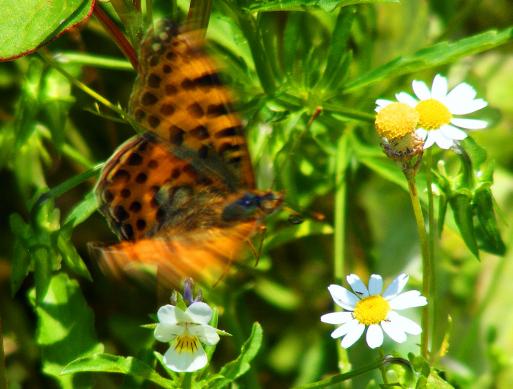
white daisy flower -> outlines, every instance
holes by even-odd
[[[461,118],[460,116],[475,112],[487,106],[487,102],[482,99],[476,99],[477,91],[467,83],[460,83],[449,92],[447,78],[437,74],[434,79],[430,90],[424,82],[415,80],[411,83],[416,98],[405,92],[396,93],[397,102],[406,104],[416,109],[419,114],[419,121],[416,133],[424,142],[424,149],[430,148],[435,142],[440,148],[449,149],[458,141],[467,137],[467,133],[461,129],[472,130],[484,129],[488,123],[483,120]],[[392,101],[381,99],[377,99],[377,112],[392,103]]]
[[[167,367],[176,372],[192,372],[205,367],[208,361],[207,356],[201,344],[213,345],[217,343],[220,339],[215,328],[208,324],[212,316],[212,310],[205,302],[194,302],[184,311],[177,307],[170,304],[160,307],[157,314],[159,321],[155,329],[154,336],[158,341],[171,343],[170,347],[164,355],[164,362]]]
[[[394,311],[427,305],[427,300],[419,291],[413,290],[401,293],[408,280],[408,276],[404,273],[395,278],[382,295],[383,282],[382,277],[376,274],[371,275],[367,288],[357,275],[353,274],[347,276],[346,278],[354,293],[339,285],[330,285],[328,289],[335,303],[346,311],[329,313],[321,316],[321,321],[325,323],[339,325],[331,334],[332,338],[342,337],[341,346],[347,348],[354,344],[362,335],[367,327],[366,340],[370,348],[376,348],[382,345],[384,336],[383,331],[394,341],[401,343],[406,340],[407,334],[418,335],[422,332],[421,326]]]

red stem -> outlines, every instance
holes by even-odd
[[[131,63],[133,67],[137,70],[139,66],[136,53],[134,49],[115,23],[111,19],[101,8],[97,2],[94,7],[94,14],[97,18],[109,32],[113,37],[116,43],[125,56],[126,56]]]

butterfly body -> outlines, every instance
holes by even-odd
[[[196,31],[180,32],[168,22],[164,22],[158,33],[150,33],[141,46],[140,69],[129,104],[131,112],[139,125],[147,133],[132,138],[120,146],[104,167],[96,189],[101,211],[105,216],[110,227],[123,242],[119,244],[100,248],[100,253],[109,267],[118,269],[134,263],[156,264],[169,282],[178,283],[184,275],[211,281],[232,261],[236,259],[264,216],[278,208],[283,200],[281,194],[257,189],[240,119],[232,107],[232,96],[221,82],[217,67],[203,50],[203,42]]]

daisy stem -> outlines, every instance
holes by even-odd
[[[337,146],[336,159],[335,186],[335,202],[334,225],[334,276],[336,284],[342,284],[344,273],[345,256],[346,214],[346,204],[347,188],[346,175],[348,156],[348,130],[346,130],[340,138]],[[350,363],[348,359],[347,351],[341,347],[337,347],[338,359],[338,366],[341,373],[350,370]],[[340,309],[336,304],[335,309]]]
[[[408,184],[410,197],[419,236],[421,250],[422,262],[423,286],[423,294],[431,303],[430,294],[432,267],[429,249],[429,243],[426,231],[425,223],[417,190],[415,180],[415,173],[411,174],[408,170],[404,171]],[[424,358],[428,358],[428,349],[430,330],[430,324],[429,305],[423,308],[422,320],[421,352]]]
[[[435,270],[436,263],[434,259],[435,251],[435,240],[437,235],[436,226],[434,215],[434,206],[432,184],[432,169],[433,163],[432,148],[428,148],[426,155],[426,181],[428,200],[428,219],[429,233],[428,238],[429,240],[428,245],[430,281],[430,292],[433,297],[429,302],[428,308],[425,308],[424,311],[431,312],[432,333],[435,340],[437,335],[436,328],[437,320],[434,318],[437,312],[436,307],[437,294],[436,291],[436,268]],[[429,296],[423,295],[427,298]]]
[[[385,384],[385,386],[389,385],[389,383],[386,374],[386,369],[385,364],[380,364],[379,370],[380,369],[384,384]],[[385,355],[382,347],[379,347],[378,350],[380,356],[383,361],[385,360]]]

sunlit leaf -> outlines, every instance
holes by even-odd
[[[234,360],[224,365],[219,373],[210,378],[202,387],[212,389],[224,388],[244,374],[250,369],[250,364],[257,354],[261,346],[263,335],[262,329],[259,323],[255,322],[253,325],[251,333],[249,337],[244,344],[241,349],[240,355]]]
[[[57,0],[50,2],[43,0],[0,0],[0,7],[0,42],[0,60],[8,60],[28,53],[85,19],[92,12],[93,0]]]
[[[261,0],[249,2],[247,6],[248,10],[253,11],[269,12],[270,11],[303,11],[309,8],[319,8],[329,12],[333,10],[337,7],[341,7],[359,4],[382,3],[392,3],[399,2],[399,0]]]
[[[103,353],[79,358],[65,366],[61,373],[66,375],[87,372],[95,372],[114,373],[139,377],[165,388],[178,388],[172,380],[160,376],[152,367],[141,361],[132,357],[123,357],[115,355]]]
[[[36,303],[34,290],[29,296],[36,313],[38,320],[37,342],[42,349],[42,357],[43,371],[57,380],[62,388],[91,387],[92,383],[91,377],[86,375],[74,376],[62,376],[61,373],[64,366],[78,357],[83,357],[103,351],[103,345],[98,342],[94,331],[93,315],[84,298],[76,281],[69,279],[67,275],[61,273],[51,278],[47,289],[40,302]]]
[[[438,43],[430,47],[422,49],[411,55],[404,55],[393,60],[384,65],[370,71],[345,84],[344,89],[344,93],[348,93],[390,77],[396,77],[404,74],[408,74],[448,63],[454,62],[463,57],[485,51],[503,44],[511,40],[513,33],[513,27],[498,31],[489,31],[452,42],[444,42]]]

